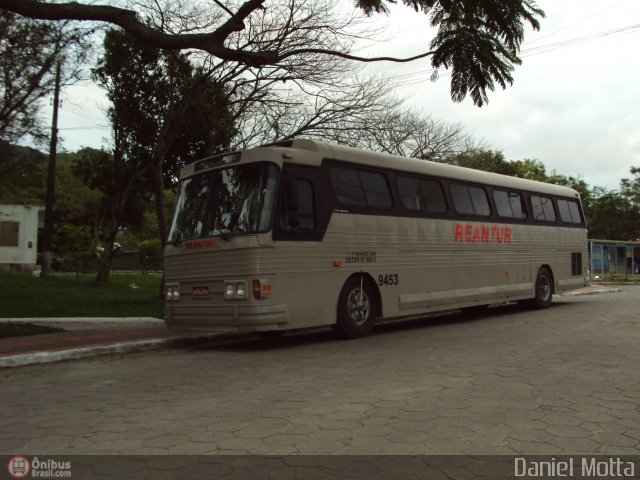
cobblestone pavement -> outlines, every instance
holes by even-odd
[[[449,454],[640,454],[640,319],[637,287],[623,287],[620,293],[558,298],[553,307],[545,311],[523,311],[511,306],[491,310],[486,315],[471,317],[461,314],[380,327],[373,336],[355,341],[334,340],[330,333],[310,333],[288,337],[273,343],[249,340],[223,345],[163,351],[0,370],[0,453],[29,454],[113,453],[250,454]]]

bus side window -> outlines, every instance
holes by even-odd
[[[447,205],[442,188],[439,182],[431,180],[426,180],[422,179],[420,183],[422,192],[426,202],[427,210],[431,213],[445,213],[447,210]]]
[[[337,200],[342,204],[346,206],[367,206],[366,195],[357,171],[352,169],[338,167],[334,167],[329,170],[330,180],[335,190]]]
[[[311,182],[307,180],[289,178],[285,183],[284,207],[279,220],[282,230],[288,232],[312,232],[315,228],[315,215],[313,186]]]
[[[402,176],[398,176],[396,179],[396,183],[401,197],[401,201],[404,207],[405,208],[412,211],[421,211],[426,209],[426,203],[423,194],[422,189],[419,188],[419,178]]]
[[[407,210],[419,212],[440,213],[446,213],[447,207],[442,188],[437,181],[422,179],[415,177],[401,176],[396,177],[396,184],[400,193],[402,204]]]
[[[509,192],[502,190],[496,190],[493,191],[493,196],[498,215],[503,218],[512,218],[521,220],[526,218],[526,211],[522,197],[518,192]]]
[[[452,196],[455,209],[460,214],[466,215],[489,216],[491,212],[485,190],[483,188],[462,184],[451,183],[450,190]]]
[[[582,216],[581,218],[579,207],[577,202],[572,200],[558,200],[557,204],[560,216],[563,223],[582,224]]]
[[[380,209],[387,209],[393,207],[393,202],[390,190],[385,177],[382,173],[343,167],[331,167],[329,170],[329,178],[335,192],[336,198],[341,205],[357,207],[368,207]]]
[[[552,199],[549,197],[533,195],[531,197],[531,202],[534,220],[536,221],[549,222],[556,222],[556,217]]]

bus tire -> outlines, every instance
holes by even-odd
[[[356,338],[366,336],[372,332],[376,315],[376,299],[375,294],[367,279],[363,276],[353,276],[347,280],[342,289],[339,297],[337,309],[337,320],[334,329],[338,335],[344,338]]]
[[[536,278],[535,289],[535,297],[528,303],[532,308],[539,309],[545,309],[551,306],[553,294],[553,279],[551,273],[546,267],[541,267]]]

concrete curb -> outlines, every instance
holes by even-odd
[[[620,288],[612,288],[601,288],[585,290],[577,290],[573,291],[565,292],[561,295],[573,296],[577,296],[597,294],[606,293],[613,293],[622,291]]]
[[[142,324],[161,325],[165,324],[165,320],[152,317],[112,317],[108,318],[100,317],[75,317],[71,318],[59,317],[41,317],[37,318],[0,318],[0,323],[31,324],[40,324],[44,323],[51,324],[63,324],[67,323],[80,324],[94,324],[98,325],[109,324]]]
[[[0,358],[0,368],[7,368],[37,364],[57,362],[67,360],[73,360],[105,355],[129,353],[164,348],[185,346],[210,342],[222,335],[219,333],[210,333],[199,336],[178,338],[152,339],[106,345],[100,345],[62,350],[9,355]]]

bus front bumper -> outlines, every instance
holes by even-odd
[[[165,319],[169,328],[184,330],[243,332],[261,331],[286,329],[289,321],[288,305],[269,305],[265,306],[249,305],[165,305]]]

